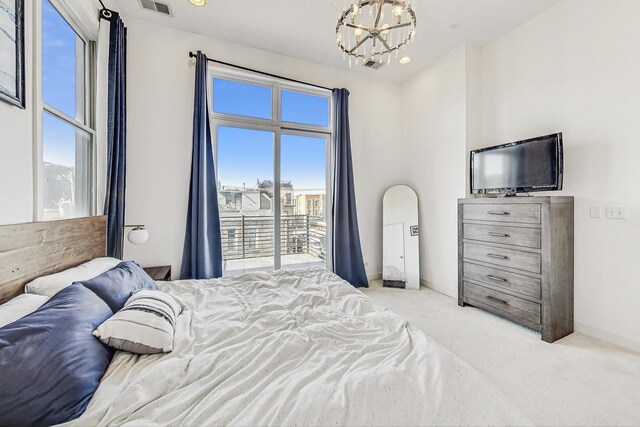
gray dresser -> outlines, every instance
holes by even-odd
[[[539,331],[544,341],[552,342],[573,332],[574,302],[574,257],[573,253],[574,213],[573,197],[534,197],[458,199],[458,270],[458,302],[460,306],[471,305],[480,308]]]

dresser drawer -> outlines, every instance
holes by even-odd
[[[494,312],[498,314],[506,313],[508,317],[514,316],[520,319],[524,319],[532,323],[537,324],[541,324],[541,308],[540,304],[536,303],[517,297],[467,282],[464,282],[464,297],[467,302],[472,305],[476,302],[483,308]]]
[[[541,280],[537,278],[517,274],[494,268],[482,266],[475,264],[464,262],[463,266],[464,278],[466,279],[488,284],[515,292],[527,296],[540,299],[541,295]]]
[[[516,269],[538,274],[541,273],[541,258],[540,254],[536,253],[525,252],[513,249],[500,248],[471,243],[464,243],[464,258]]]
[[[541,209],[539,204],[495,204],[465,204],[463,207],[463,220],[470,220],[493,221],[499,222],[518,223],[537,224],[541,224]]]
[[[467,239],[507,244],[538,249],[541,247],[541,230],[538,228],[524,228],[504,226],[471,224],[464,224],[464,238]]]

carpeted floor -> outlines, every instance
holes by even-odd
[[[383,288],[380,281],[375,281],[363,292],[403,317],[413,325],[432,337],[443,346],[482,373],[510,398],[538,426],[640,425],[640,354],[576,333],[550,344],[541,341],[538,333],[472,307],[460,308],[454,299],[426,288],[416,291]]]

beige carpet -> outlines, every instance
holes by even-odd
[[[538,333],[469,306],[461,308],[454,299],[426,288],[416,291],[383,288],[380,281],[374,281],[365,293],[403,317],[483,374],[508,396],[538,426],[568,425],[640,425],[640,354],[576,333],[550,344],[541,341]]]

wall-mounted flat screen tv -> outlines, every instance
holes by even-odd
[[[563,150],[562,133],[548,135],[491,147],[471,151],[470,158],[471,193],[479,194],[503,193],[509,195],[525,192],[562,190],[563,180]]]

